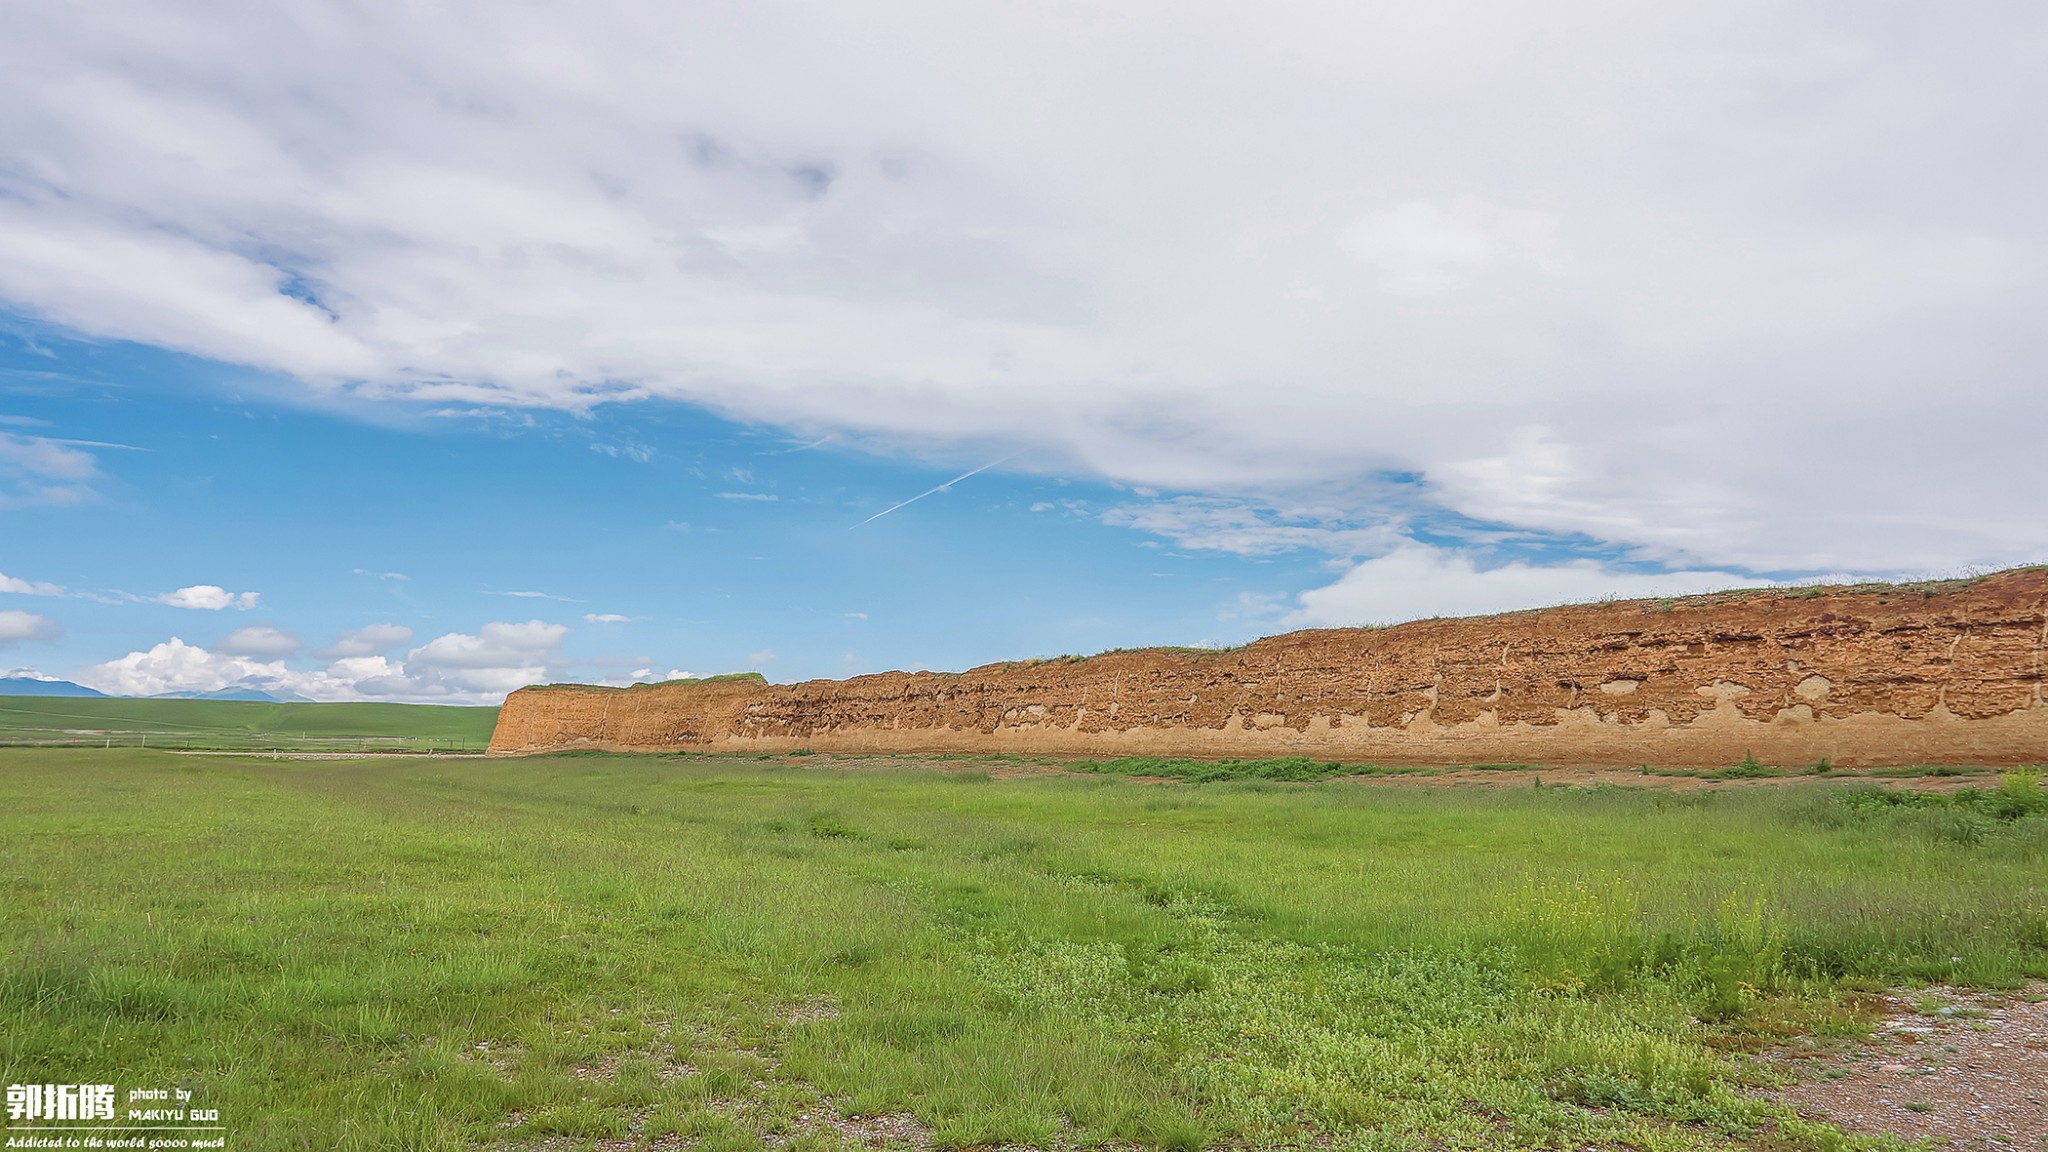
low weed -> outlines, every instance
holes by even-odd
[[[232,1120],[231,1147],[534,1148],[687,1144],[718,1150],[883,1146],[1455,1148],[1570,1147],[1852,1149],[1862,1144],[1761,1098],[1767,1072],[1745,1055],[1773,1037],[1852,1034],[1862,1025],[1855,992],[1918,982],[2009,986],[2048,975],[2048,803],[2035,773],[1947,796],[1818,780],[1729,790],[1364,788],[1336,778],[1362,769],[1317,761],[1235,761],[1212,788],[1157,788],[1127,778],[1218,771],[1208,762],[1132,760],[1121,770],[962,782],[924,760],[837,774],[728,757],[558,757],[511,761],[286,763],[137,753],[0,752],[0,1076],[11,1082],[179,1084]]]
[[[1130,757],[1105,760],[1078,761],[1065,766],[1075,772],[1183,780],[1194,784],[1230,781],[1310,782],[1346,776],[1434,774],[1435,769],[1413,766],[1390,766],[1322,761],[1300,758],[1200,760],[1151,757]]]

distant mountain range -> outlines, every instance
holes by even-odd
[[[18,676],[0,677],[0,695],[17,696],[105,697],[104,693],[67,681]]]
[[[107,698],[108,694],[68,681],[19,676],[0,677],[0,696],[87,697]],[[223,700],[280,703],[309,702],[296,695],[279,696],[250,688],[226,688],[209,692],[177,692],[137,698]]]
[[[313,703],[308,698],[294,694],[278,695],[251,688],[226,688],[209,692],[185,692],[158,694],[151,699],[184,699],[246,701],[280,703]]]

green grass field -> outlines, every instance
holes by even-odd
[[[830,1148],[880,1143],[1043,1147],[1831,1149],[1869,1147],[1760,1098],[1775,1074],[1744,1052],[1791,1035],[1855,1034],[1858,990],[1937,981],[2003,986],[2048,974],[2048,793],[2027,776],[1955,800],[1819,779],[1714,790],[1391,787],[1360,782],[1156,784],[1082,773],[995,779],[973,764],[588,755],[529,759],[286,762],[120,750],[0,749],[0,1080],[183,1086],[220,1115],[231,1149]]]
[[[493,707],[458,707],[373,703],[274,703],[234,701],[0,696],[0,745],[138,747],[221,750],[371,751],[482,750],[488,743],[498,710]]]

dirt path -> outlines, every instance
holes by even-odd
[[[301,760],[310,761],[376,759],[420,759],[445,760],[450,759],[479,760],[488,758],[484,752],[418,751],[296,751],[287,749],[273,750],[240,750],[166,749],[173,754],[206,757],[239,757],[275,760]]]
[[[1869,1043],[1837,1045],[1807,1044],[1766,1057],[1790,1066],[1800,1082],[1773,1095],[1809,1118],[1823,1119],[1855,1134],[1892,1134],[1909,1140],[1930,1139],[1949,1148],[1979,1152],[2048,1152],[2048,984],[2035,984],[2021,993],[1992,993],[1947,987],[1892,994],[1882,1001],[1883,1018]]]

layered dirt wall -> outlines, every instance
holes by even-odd
[[[1757,591],[1565,607],[1487,617],[1429,620],[1380,629],[1303,630],[1227,651],[1147,650],[991,665],[959,673],[893,673],[783,685],[743,682],[680,683],[623,689],[552,687],[515,691],[502,708],[491,751],[520,754],[580,747],[648,751],[1018,752],[1076,756],[1313,757],[1391,763],[1468,763],[1724,765],[1751,754],[1768,763],[1861,766],[1910,763],[2017,764],[2048,762],[2048,704],[2042,699],[2048,642],[2048,567],[1938,584]]]

